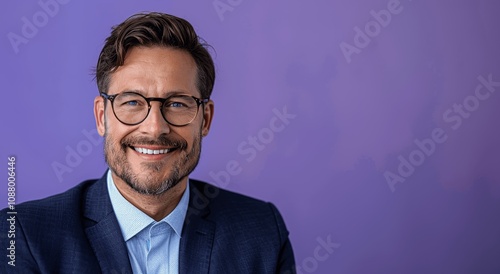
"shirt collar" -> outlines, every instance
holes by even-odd
[[[133,237],[149,225],[156,222],[155,220],[137,208],[123,197],[116,187],[111,174],[111,170],[108,170],[107,179],[107,186],[111,202],[121,230],[124,240],[126,241]],[[171,213],[158,222],[164,222],[168,223],[179,237],[182,235],[182,229],[188,206],[189,200],[189,180],[187,186],[183,194],[181,199],[175,209]]]

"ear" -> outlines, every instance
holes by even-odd
[[[104,136],[105,132],[105,122],[104,124],[105,117],[104,112],[105,114],[104,99],[104,98],[100,96],[96,96],[94,100],[94,114],[96,122],[96,127],[99,134],[99,135]]]
[[[214,113],[214,102],[211,100],[208,101],[208,102],[204,104],[203,113],[202,135],[204,137],[208,135],[210,128],[212,120]]]

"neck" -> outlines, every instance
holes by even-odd
[[[140,210],[152,218],[156,221],[160,221],[174,210],[178,204],[187,186],[188,176],[184,177],[177,185],[170,189],[159,195],[150,195],[142,194],[133,189],[127,184],[113,173],[112,174],[113,180],[118,190],[124,198]]]

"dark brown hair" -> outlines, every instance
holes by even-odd
[[[184,50],[188,52],[196,62],[197,68],[197,86],[202,98],[209,98],[212,92],[215,79],[215,73],[214,64],[212,58],[207,50],[210,46],[202,39],[198,37],[194,29],[190,23],[184,19],[172,15],[155,12],[150,13],[142,13],[133,15],[120,24],[112,28],[111,35],[106,39],[105,44],[100,54],[95,71],[95,75],[99,91],[107,93],[109,86],[111,75],[117,67],[123,65],[126,54],[132,48],[138,46],[162,46]]]

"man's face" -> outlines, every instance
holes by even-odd
[[[209,101],[205,106],[201,105],[194,121],[186,126],[178,127],[168,124],[162,116],[160,109],[161,102],[151,101],[151,109],[148,116],[142,123],[132,126],[126,125],[117,120],[113,112],[110,100],[104,108],[104,99],[99,96],[95,98],[94,110],[98,131],[104,138],[104,150],[106,160],[115,177],[124,182],[137,192],[150,195],[159,195],[176,185],[194,170],[199,160],[201,148],[201,138],[208,134],[213,113],[213,102]],[[134,47],[127,53],[124,64],[116,69],[112,74],[108,91],[109,95],[130,91],[139,93],[146,97],[156,97],[165,98],[174,94],[183,94],[201,98],[196,85],[197,75],[197,68],[194,60],[186,51],[162,47]],[[150,154],[144,153],[143,149],[156,150],[160,154]]]

